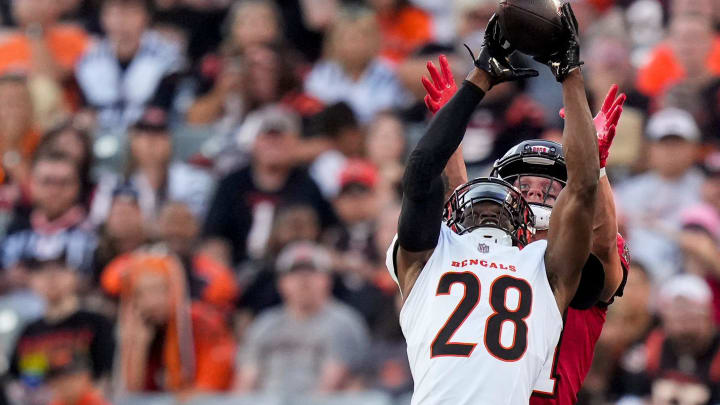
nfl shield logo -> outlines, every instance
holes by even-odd
[[[481,253],[489,253],[489,245],[482,243],[481,242],[478,246],[478,251]]]

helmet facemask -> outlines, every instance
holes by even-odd
[[[446,205],[444,216],[449,227],[459,234],[463,234],[471,232],[483,232],[485,237],[498,244],[523,246],[529,243],[531,237],[534,232],[533,223],[534,219],[532,212],[519,191],[503,180],[492,178],[481,178],[472,181],[458,188],[451,196]]]
[[[522,142],[510,149],[507,154],[495,162],[491,176],[502,178],[517,187],[530,206],[535,216],[535,229],[540,230],[548,230],[551,212],[561,189],[565,187],[567,178],[567,171],[563,154],[562,145],[554,142],[542,140],[531,140]],[[541,191],[542,195],[538,196],[537,191]]]
[[[547,230],[549,227],[550,215],[561,190],[565,187],[566,182],[546,174],[526,173],[516,174],[503,178],[517,188],[528,203],[535,217],[535,230]]]

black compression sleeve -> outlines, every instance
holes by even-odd
[[[437,114],[430,124],[426,132],[409,157],[403,180],[403,203],[398,228],[398,242],[403,249],[410,251],[420,251],[433,249],[437,245],[440,229],[444,195],[444,190],[441,175],[447,163],[462,141],[467,125],[476,107],[484,96],[484,92],[472,83],[465,81],[460,89],[453,97]]]

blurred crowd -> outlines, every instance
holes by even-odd
[[[184,397],[200,393],[298,395],[377,391],[402,399],[413,388],[398,320],[401,299],[385,267],[386,251],[396,231],[404,159],[430,120],[421,83],[427,61],[446,53],[460,82],[473,65],[462,44],[478,49],[497,0],[3,0],[0,5],[0,334],[1,404],[101,405],[129,393],[161,392]],[[720,33],[720,0],[576,0],[587,89],[593,111],[613,82],[628,96],[607,167],[633,260],[623,296],[611,305],[590,374],[580,395],[580,404],[720,405]],[[562,131],[560,87],[545,68],[537,79],[494,87],[475,112],[462,146],[470,177],[486,175],[493,162],[518,141],[535,138],[558,140]],[[531,59],[518,55],[518,63],[538,68]]]

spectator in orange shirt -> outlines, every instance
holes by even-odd
[[[118,317],[119,337],[119,371],[122,388],[132,392],[149,391],[189,392],[226,390],[232,380],[235,342],[222,316],[212,307],[204,303],[190,300],[180,262],[175,257],[155,249],[135,253],[128,257],[120,277],[120,307]]]
[[[382,36],[382,43],[381,56],[394,64],[401,62],[410,54],[432,38],[432,21],[430,15],[420,9],[409,4],[408,0],[370,0],[370,4],[377,14],[377,18]]]
[[[201,252],[196,249],[200,231],[200,224],[197,218],[185,203],[172,201],[165,204],[161,210],[158,220],[157,235],[182,262],[187,271],[191,296],[213,305],[220,309],[230,310],[238,294],[238,283],[232,269],[226,266],[209,254]]]
[[[720,76],[720,36],[714,34],[712,22],[709,16],[696,14],[682,14],[674,17],[670,24],[668,40],[657,46],[650,54],[649,62],[639,69],[637,77],[637,87],[639,91],[648,96],[655,97],[660,95],[671,86],[685,80],[700,82],[712,76]]]
[[[89,41],[88,35],[79,27],[58,23],[62,11],[61,2],[54,0],[12,0],[12,11],[19,28],[17,31],[0,40],[0,74],[11,72],[20,72],[43,75],[55,80],[63,80],[72,70],[75,63],[84,51]]]

